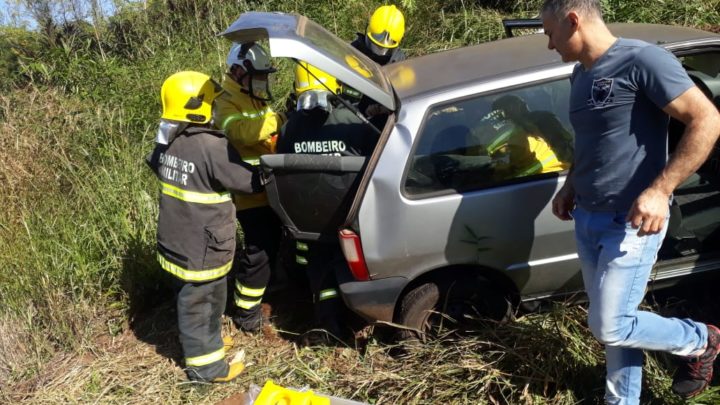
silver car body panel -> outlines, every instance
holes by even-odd
[[[579,268],[573,235],[573,222],[558,221],[551,213],[550,199],[564,182],[565,176],[485,189],[460,194],[451,190],[446,195],[410,198],[403,195],[404,171],[398,168],[405,167],[427,111],[435,105],[516,86],[561,79],[572,73],[572,64],[563,64],[552,68],[422,96],[405,101],[369,184],[360,208],[358,217],[366,263],[373,279],[402,275],[411,280],[430,270],[455,265],[466,265],[506,271],[507,275],[528,295],[556,289],[560,281],[570,289],[582,288],[580,280],[575,276]],[[527,229],[519,229],[518,224],[526,224]]]
[[[304,61],[324,71],[328,72],[344,83],[354,88],[391,110],[395,110],[395,100],[388,80],[381,71],[379,66],[363,54],[316,23],[301,15],[265,12],[248,12],[243,14],[224,31],[218,35],[239,43],[268,39],[271,57],[286,57]]]

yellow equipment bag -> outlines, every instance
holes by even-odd
[[[253,405],[330,405],[331,401],[328,397],[317,395],[312,391],[306,391],[302,392],[282,387],[273,383],[272,380],[268,380],[259,395],[253,403]]]

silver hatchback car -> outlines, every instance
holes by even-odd
[[[550,201],[563,182],[572,159],[573,132],[568,120],[569,76],[574,66],[562,62],[558,54],[547,49],[545,35],[534,34],[440,52],[381,67],[314,22],[300,15],[255,12],[244,14],[220,35],[236,42],[267,39],[272,56],[308,61],[392,111],[371,157],[344,157],[313,155],[268,155],[261,157],[271,204],[295,237],[302,240],[340,240],[349,268],[337,276],[346,305],[369,322],[389,322],[406,325],[410,330],[425,331],[447,318],[459,321],[479,315],[502,318],[518,305],[532,307],[534,302],[556,296],[582,297],[582,284],[571,222],[560,221],[552,215]],[[720,150],[714,150],[709,160],[676,191],[669,231],[653,275],[652,287],[664,287],[692,274],[720,269]],[[720,35],[684,27],[640,24],[611,24],[613,34],[660,44],[677,55],[694,81],[716,105],[720,105]],[[671,151],[684,129],[679,122],[670,122],[668,143]]]

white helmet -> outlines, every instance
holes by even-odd
[[[229,72],[232,72],[233,66],[240,66],[244,73],[234,77],[248,92],[252,98],[266,102],[271,101],[273,97],[271,93],[270,86],[267,75],[277,71],[272,66],[267,52],[259,45],[253,42],[249,42],[244,44],[234,43],[227,57],[226,64]],[[248,76],[250,80],[242,81],[245,76]]]
[[[270,58],[265,50],[259,45],[253,42],[249,42],[244,44],[236,43],[233,44],[227,56],[226,64],[229,71],[235,65],[240,65],[248,74],[261,73],[272,73],[276,71],[272,66]]]

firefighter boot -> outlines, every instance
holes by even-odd
[[[229,363],[227,375],[214,378],[211,382],[219,383],[223,383],[231,381],[237,377],[244,369],[244,362],[237,362]]]
[[[230,336],[224,336],[223,338],[222,336],[223,348],[225,351],[226,352],[233,348],[234,346],[234,341],[232,337]]]

